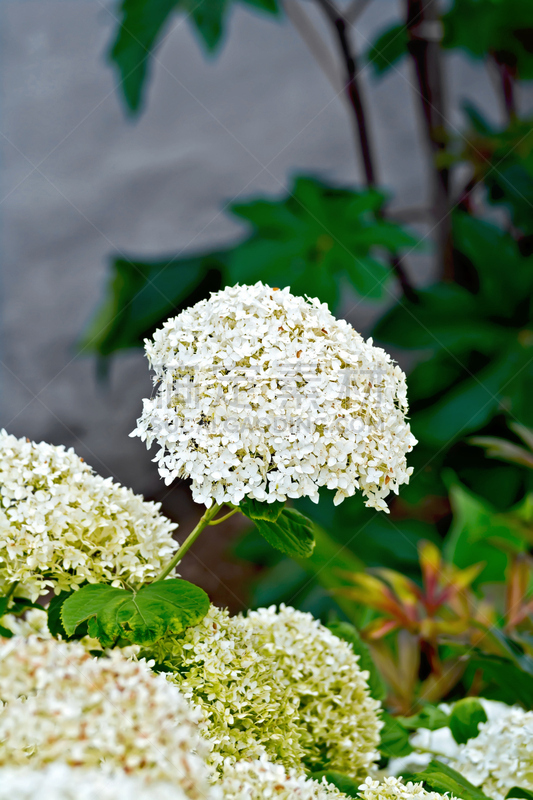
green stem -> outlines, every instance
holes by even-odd
[[[214,520],[208,523],[211,526],[217,525],[225,521],[231,517],[240,510],[237,506],[236,508],[234,508],[228,513],[222,517],[216,520]]]
[[[154,581],[164,580],[182,559],[203,530],[209,525],[211,520],[218,512],[222,506],[214,503],[204,514],[201,518],[198,523],[180,547],[172,559]]]

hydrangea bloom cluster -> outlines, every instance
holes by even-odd
[[[174,672],[174,679],[187,699],[201,706],[207,721],[205,735],[213,744],[212,760],[218,768],[225,759],[256,759],[266,754],[271,760],[289,767],[305,766],[312,771],[321,769],[326,762],[329,768],[361,780],[368,774],[378,757],[377,748],[381,723],[378,715],[380,704],[370,696],[366,672],[362,671],[350,645],[336,637],[309,614],[281,606],[279,613],[271,608],[232,617],[225,611],[212,607],[202,622],[190,628],[181,637],[167,638],[156,646],[155,657]]]
[[[306,778],[294,770],[286,770],[281,764],[273,764],[265,758],[254,761],[240,761],[233,764],[230,760],[224,767],[221,780],[224,800],[264,800],[264,798],[277,798],[277,800],[347,800],[346,795],[324,780],[320,782]]]
[[[365,340],[346,321],[336,319],[320,301],[292,295],[288,289],[275,290],[259,282],[255,285],[228,287],[166,322],[145,345],[157,388],[154,398],[144,401],[143,413],[133,434],[161,447],[156,457],[161,475],[167,483],[181,477],[192,477],[193,499],[209,507],[213,502],[238,504],[246,496],[269,502],[307,496],[318,502],[319,486],[335,490],[336,504],[360,488],[368,505],[386,511],[385,497],[408,480],[412,470],[406,466],[406,455],[416,442],[406,421],[407,405],[405,375],[384,351]]]
[[[43,609],[32,608],[26,611],[23,617],[12,614],[7,614],[0,618],[0,625],[6,628],[14,634],[20,636],[27,637],[33,634],[41,638],[50,638],[51,635],[48,628],[48,619],[47,612]]]
[[[205,800],[211,773],[205,761],[209,748],[198,732],[199,712],[191,708],[177,689],[161,675],[155,675],[146,663],[129,661],[118,651],[113,651],[110,657],[92,658],[80,643],[65,643],[50,639],[14,637],[0,642],[0,698],[4,703],[0,716],[0,767],[26,766],[37,770],[54,761],[75,767],[91,769],[100,767],[109,772],[139,773],[148,781],[172,781],[191,800]]]
[[[442,800],[442,795],[435,792],[430,792],[423,788],[423,784],[410,782],[404,783],[401,778],[391,777],[385,777],[381,782],[368,777],[365,781],[359,788],[359,795],[364,800],[411,800],[411,798],[418,800]],[[453,795],[449,795],[449,800],[456,800]]]
[[[132,491],[99,476],[70,449],[16,438],[0,431],[0,592],[4,593],[13,582],[18,582],[17,594],[31,596],[33,600],[53,588],[57,592],[74,587],[86,581],[123,582],[135,586],[156,576],[178,547],[172,537],[175,525],[161,515],[157,504],[146,502]]]
[[[70,767],[56,762],[39,771],[26,767],[0,769],[0,800],[188,800],[180,787],[168,782],[158,782],[147,785],[140,777],[121,774],[110,775],[99,769],[88,770]],[[219,800],[216,790],[211,792],[208,800]]]
[[[527,712],[517,706],[507,708],[505,713],[500,713],[479,726],[479,734],[460,748],[452,766],[476,786],[480,786],[487,795],[495,800],[503,800],[509,790],[517,786],[533,792],[533,712]]]

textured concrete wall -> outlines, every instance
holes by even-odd
[[[225,202],[263,192],[280,193],[294,171],[311,171],[339,181],[357,180],[352,131],[346,110],[290,23],[277,23],[238,7],[232,12],[227,43],[217,60],[205,60],[188,25],[177,17],[155,64],[146,112],[135,124],[125,119],[104,54],[113,28],[112,8],[94,0],[6,0],[0,1],[2,174],[0,209],[2,262],[1,355],[3,361],[0,424],[15,434],[72,445],[97,469],[151,495],[160,486],[143,444],[127,437],[150,386],[147,367],[141,352],[116,358],[109,388],[96,385],[93,360],[76,357],[72,346],[102,295],[109,255],[121,253],[152,256],[207,247],[233,240],[241,231],[222,211]],[[377,144],[382,182],[396,194],[399,206],[419,205],[426,196],[426,160],[415,125],[412,76],[406,64],[378,84],[365,80]],[[454,56],[451,66],[453,96],[468,96],[496,115],[498,108],[485,74],[467,61]],[[360,46],[395,13],[394,0],[375,0],[358,25],[357,38]],[[412,259],[418,281],[430,279],[431,258]],[[369,313],[359,306],[354,321],[364,327]]]

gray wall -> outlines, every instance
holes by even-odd
[[[236,7],[232,13],[226,45],[217,59],[205,60],[186,21],[176,17],[154,66],[147,110],[134,124],[125,118],[114,84],[114,75],[103,58],[113,29],[112,5],[93,0],[4,0],[0,2],[2,175],[1,194],[1,391],[0,424],[15,434],[71,445],[97,469],[151,495],[161,487],[143,444],[128,437],[150,386],[147,365],[140,351],[116,358],[108,388],[96,384],[93,359],[76,357],[73,344],[102,296],[110,254],[155,255],[196,250],[227,242],[240,235],[240,228],[222,210],[227,202],[262,192],[281,193],[293,171],[311,171],[342,182],[358,179],[351,126],[344,106],[293,27]],[[425,154],[413,122],[415,103],[410,70],[404,65],[378,84],[364,76],[377,143],[382,183],[397,195],[396,206],[421,205],[427,196]],[[479,67],[454,55],[450,68],[453,98],[468,96],[497,117],[497,105],[487,78]],[[356,28],[359,46],[372,37],[377,13],[380,28],[395,12],[394,0],[375,0]],[[433,269],[430,255],[409,257],[418,281],[430,281]],[[349,297],[345,307],[354,323],[364,329],[373,313],[364,303],[353,310]],[[451,125],[459,124],[458,113],[453,112]]]

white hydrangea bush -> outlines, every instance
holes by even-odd
[[[422,783],[404,782],[402,778],[390,776],[380,781],[367,777],[365,781],[359,788],[359,794],[362,800],[412,800],[443,800],[443,795],[436,792],[428,791],[424,788]],[[454,796],[446,794],[444,800],[457,800]]]
[[[370,696],[367,673],[362,671],[350,645],[339,639],[309,614],[281,606],[279,612],[271,608],[232,617],[226,611],[212,607],[204,620],[178,637],[168,637],[156,644],[154,656],[174,673],[172,678],[188,700],[202,708],[206,720],[205,735],[213,744],[212,761],[219,769],[224,762],[259,758],[264,755],[286,767],[304,767],[313,772],[326,766],[360,780],[370,772],[378,758],[377,748],[382,724],[379,716],[380,704]]]
[[[13,768],[5,767],[0,770],[0,800],[187,800],[187,796],[178,785],[170,782],[156,782],[148,784],[137,775],[129,775],[125,773],[116,773],[111,775],[100,769],[89,770],[70,767],[61,763],[54,763],[39,770],[27,767]],[[205,795],[204,800],[221,800],[220,790],[210,788],[209,795]]]
[[[7,592],[12,584],[17,583],[16,594],[35,600],[52,589],[56,592],[75,588],[84,582],[111,582],[115,585],[137,587],[156,576],[178,547],[172,536],[176,526],[159,513],[159,504],[147,502],[130,490],[98,475],[70,449],[17,438],[0,431],[0,593]]]
[[[498,704],[499,708],[497,713],[479,726],[479,734],[474,738],[469,739],[465,745],[460,746],[454,758],[450,760],[451,765],[474,785],[480,787],[484,793],[495,800],[503,800],[510,789],[516,786],[533,792],[533,711],[526,711],[516,705],[501,709],[502,704]]]
[[[293,769],[288,770],[280,764],[274,764],[264,757],[255,761],[243,761],[233,762],[229,760],[224,764],[220,784],[222,788],[224,800],[264,800],[264,798],[275,798],[279,800],[347,800],[347,796],[325,780],[317,781],[309,779]]]
[[[154,374],[155,396],[144,401],[143,412],[132,435],[140,436],[150,447],[154,441],[160,448],[155,459],[167,485],[177,478],[191,478],[193,499],[210,507],[213,502],[239,504],[244,497],[270,502],[308,496],[317,503],[320,486],[335,490],[336,504],[360,489],[368,505],[387,512],[385,498],[409,480],[411,471],[405,458],[416,442],[405,417],[408,411],[405,375],[384,350],[363,339],[346,320],[337,320],[320,300],[292,295],[288,289],[276,290],[259,282],[252,286],[230,286],[166,321],[145,347]]]
[[[212,772],[206,762],[210,746],[202,738],[199,730],[200,712],[189,705],[179,690],[162,675],[155,675],[144,661],[127,660],[119,651],[112,651],[108,657],[93,658],[80,643],[68,643],[32,636],[26,638],[0,639],[0,699],[4,704],[0,712],[0,767],[26,767],[37,770],[52,762],[85,769],[101,768],[111,774],[123,772],[140,775],[145,781],[171,781],[191,800],[206,800]]]

